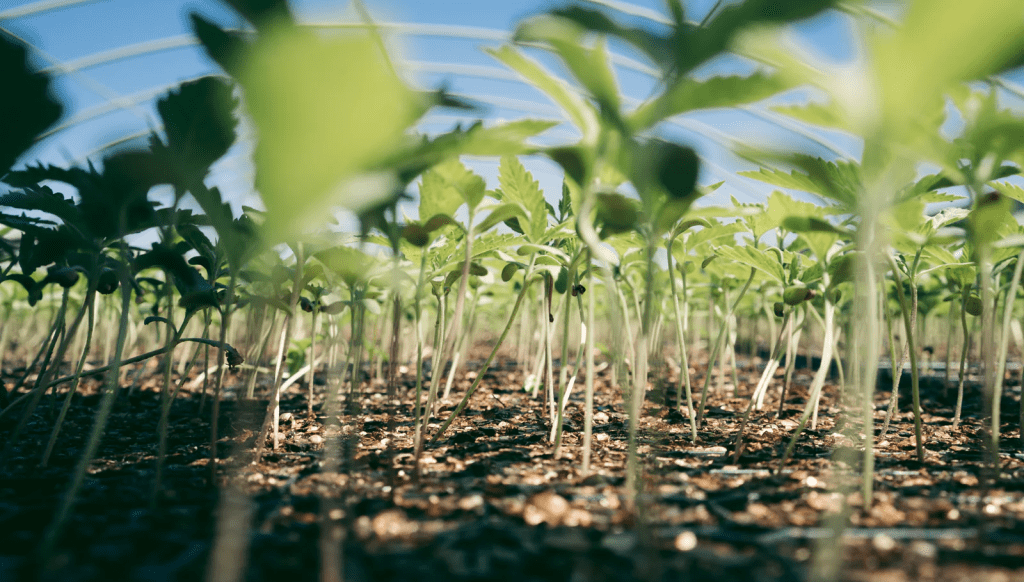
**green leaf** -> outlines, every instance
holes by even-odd
[[[526,217],[522,207],[516,203],[504,203],[493,207],[485,218],[474,227],[474,232],[479,233],[486,232],[498,224],[513,219],[519,219],[520,224],[527,222]]]
[[[1024,188],[1008,182],[990,182],[989,185],[1002,194],[1020,203],[1024,203]]]
[[[336,246],[316,252],[312,255],[325,266],[340,277],[350,287],[361,281],[367,280],[374,266],[374,260],[369,256],[355,248],[344,246]]]
[[[883,111],[891,124],[890,131],[915,131],[911,120],[919,118],[921,111],[940,102],[948,87],[987,76],[1002,71],[1024,51],[1024,4],[1016,0],[979,0],[968,6],[955,0],[933,0],[911,3],[895,34],[876,34],[872,47]]]
[[[1012,224],[1014,232],[1017,224],[1010,212],[1011,206],[1009,198],[996,192],[978,197],[967,219],[970,239],[975,248],[990,244],[1001,237]]]
[[[547,227],[547,205],[538,183],[515,156],[503,156],[499,168],[499,182],[504,200],[519,204],[525,209],[526,225],[520,220],[520,225],[531,242],[542,242],[540,238]]]
[[[565,8],[551,11],[550,14],[575,22],[580,26],[595,32],[616,36],[636,46],[655,62],[667,68],[673,52],[670,38],[639,28],[623,26],[599,11],[573,6]]]
[[[795,170],[788,172],[772,169],[764,169],[754,172],[740,172],[738,174],[778,186],[805,191],[839,203],[842,209],[856,209],[857,201],[862,196],[863,184],[859,163],[849,161],[827,161],[820,158],[799,154],[782,156],[779,161],[787,165],[796,166]]]
[[[465,155],[488,156],[498,156],[508,154],[525,154],[534,152],[537,148],[526,143],[527,139],[535,136],[560,123],[556,121],[548,121],[525,119],[485,127],[479,120],[466,129],[458,127],[453,130],[430,139],[425,137],[410,145],[400,148],[392,155],[383,161],[381,166],[397,168],[400,183],[409,183],[427,169],[448,159]]]
[[[770,107],[771,110],[788,117],[810,124],[838,130],[849,131],[848,125],[842,116],[831,103],[825,104],[811,102],[805,105],[779,105]]]
[[[681,79],[656,98],[641,105],[629,117],[629,126],[635,130],[641,130],[649,127],[666,118],[696,110],[715,108],[726,108],[759,101],[789,88],[789,85],[780,78],[762,73],[756,73],[749,76],[719,76],[700,81],[689,78]]]
[[[762,250],[747,246],[724,245],[715,248],[715,253],[723,258],[754,268],[769,276],[779,283],[784,283],[786,279],[782,266],[775,255]]]
[[[350,183],[355,177],[373,169],[403,143],[406,129],[422,112],[415,93],[405,86],[370,35],[357,33],[325,37],[297,27],[279,26],[262,34],[252,49],[238,78],[245,91],[246,103],[259,138],[255,150],[256,186],[267,209],[266,229],[274,242],[324,222],[331,214],[326,210],[335,203],[357,210],[373,206],[379,199],[391,195],[393,186],[384,175],[378,182],[360,184],[358,190]]]
[[[603,112],[606,116],[617,117],[619,113],[620,99],[618,85],[613,71],[609,63],[605,43],[601,39],[592,47],[585,46],[585,35],[589,34],[586,29],[570,19],[549,15],[540,15],[523,21],[518,27],[514,35],[515,42],[546,43],[559,55],[571,73],[591,94],[601,106]]]
[[[193,30],[209,57],[229,74],[235,75],[238,71],[240,59],[250,44],[241,33],[226,31],[197,13],[191,13],[190,18]]]
[[[483,49],[490,55],[517,72],[538,89],[547,95],[564,111],[568,118],[583,134],[583,141],[589,143],[596,140],[599,129],[598,117],[594,108],[568,86],[566,82],[551,74],[535,61],[513,48],[505,46],[497,49]]]
[[[435,166],[423,174],[419,189],[420,193],[419,216],[422,221],[438,215],[453,216],[457,210],[465,201],[460,191],[461,185],[470,179],[471,172],[456,159],[451,159]]]
[[[602,236],[629,231],[635,227],[640,217],[640,209],[638,201],[616,193],[598,193],[596,206],[597,212],[595,223],[602,228]]]

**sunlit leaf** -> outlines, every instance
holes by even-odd
[[[543,194],[540,189],[539,184],[515,156],[503,156],[499,168],[499,182],[503,197],[507,201],[522,205],[527,214],[528,225],[520,223],[531,242],[541,242],[540,238],[547,227],[547,208]]]
[[[759,73],[748,76],[726,76],[714,77],[701,81],[687,78],[679,81],[655,99],[640,106],[629,117],[630,126],[637,130],[646,128],[663,119],[695,110],[714,108],[724,108],[759,101],[788,88],[788,84],[778,77]]]
[[[517,72],[558,104],[570,120],[582,132],[585,142],[591,142],[596,139],[599,128],[597,112],[563,80],[546,71],[540,64],[513,48],[505,46],[498,49],[485,49],[486,52]]]
[[[401,143],[405,129],[421,114],[414,93],[404,85],[376,44],[364,33],[323,38],[303,29],[282,25],[265,32],[254,46],[239,79],[245,90],[246,104],[255,125],[258,140],[255,153],[257,187],[267,208],[266,227],[272,240],[278,240],[287,233],[306,231],[329,215],[329,205],[340,204],[357,210],[372,206],[378,199],[391,194],[392,187],[384,176],[376,180],[350,184],[355,176],[371,169]]]

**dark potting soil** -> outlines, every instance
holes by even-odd
[[[966,397],[965,422],[957,431],[950,427],[955,396],[937,381],[924,382],[925,462],[916,460],[909,390],[901,393],[901,409],[886,436],[876,436],[874,499],[866,505],[858,492],[862,443],[857,412],[844,414],[837,386],[827,385],[817,427],[804,431],[792,459],[779,471],[779,459],[805,403],[811,371],[798,370],[780,419],[776,389],[747,424],[742,455],[735,459],[733,445],[758,370],[741,371],[738,398],[728,382],[721,391],[713,378],[709,409],[697,443],[691,442],[688,418],[664,403],[675,396],[674,376],[653,377],[638,428],[642,488],[633,499],[625,479],[628,422],[620,389],[611,386],[607,369],[597,377],[591,473],[582,475],[583,379],[579,378],[567,408],[560,456],[554,457],[543,399],[522,391],[523,375],[507,362],[489,371],[466,411],[415,464],[410,401],[414,378],[406,373],[390,420],[384,386],[367,381],[356,399],[360,413],[341,416],[341,426],[325,427],[323,412],[307,418],[306,385],[294,385],[282,398],[281,446],[250,463],[265,403],[227,400],[221,406],[217,487],[209,479],[209,401],[199,413],[200,394],[188,386],[172,407],[162,490],[153,497],[159,415],[158,374],[144,375],[134,391],[122,390],[97,456],[55,552],[44,564],[35,558],[43,535],[62,499],[94,419],[99,381],[92,379],[76,397],[48,468],[37,466],[56,417],[47,396],[0,471],[0,581],[176,581],[216,579],[208,570],[216,537],[227,522],[241,528],[244,581],[319,580],[322,543],[339,551],[343,580],[706,580],[793,581],[813,579],[820,547],[834,546],[830,516],[849,510],[849,527],[840,532],[840,573],[843,580],[1024,580],[1024,464],[1015,420],[1020,400],[1015,385],[1006,394],[1000,477],[988,485],[978,395],[973,389]],[[427,433],[430,437],[474,379],[472,361]],[[324,439],[341,442],[341,469],[329,471],[324,462]],[[876,431],[880,429],[889,395],[882,382],[876,400]],[[6,442],[19,414],[0,419],[0,442]],[[694,390],[702,386],[703,374],[694,374]],[[242,382],[240,375],[227,378],[229,387]]]

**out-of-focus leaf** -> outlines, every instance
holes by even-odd
[[[225,31],[215,24],[198,14],[192,13],[190,17],[192,28],[196,36],[200,41],[210,58],[230,74],[237,74],[240,59],[250,44],[242,35],[238,33]]]
[[[641,28],[624,26],[616,22],[601,11],[574,6],[561,9],[553,10],[550,14],[575,22],[580,26],[589,30],[618,37],[632,44],[647,54],[651,59],[667,68],[671,68],[670,60],[674,53],[671,41],[668,37],[657,34]]]
[[[785,105],[771,106],[771,110],[791,118],[810,124],[838,130],[850,131],[848,125],[836,108],[830,104],[812,103],[804,105]]]
[[[432,138],[424,137],[412,144],[400,149],[382,163],[382,166],[397,167],[400,183],[408,183],[428,169],[448,159],[463,155],[496,156],[508,154],[524,154],[531,153],[536,149],[525,141],[559,124],[555,121],[524,119],[485,127],[479,120],[466,129],[459,127],[451,131]]]
[[[990,244],[1001,237],[1011,225],[1016,230],[1016,222],[1010,212],[1010,198],[997,192],[993,192],[979,197],[967,218],[968,231],[973,247],[976,248]]]
[[[855,161],[827,161],[820,158],[799,154],[783,156],[779,161],[788,166],[793,166],[797,169],[790,172],[776,169],[763,169],[756,171],[739,172],[739,175],[755,179],[778,186],[800,190],[815,194],[827,200],[838,202],[841,209],[851,209],[856,207],[857,201],[862,195],[863,188],[860,167]]]
[[[526,215],[522,207],[517,203],[510,202],[497,205],[491,208],[488,214],[484,219],[474,226],[474,232],[479,233],[486,232],[498,224],[503,222],[515,220],[517,224],[529,223]]]
[[[365,281],[371,273],[375,261],[369,256],[355,248],[344,246],[336,246],[316,252],[313,256],[329,269],[341,277],[344,282],[350,287],[361,281]]]
[[[620,98],[618,84],[609,62],[605,44],[602,40],[589,47],[585,37],[588,33],[586,29],[571,20],[551,15],[541,15],[523,21],[516,30],[514,37],[517,42],[546,43],[557,53],[573,75],[590,93],[601,107],[604,116],[614,119],[618,118],[620,107]]]
[[[597,193],[597,211],[595,223],[600,227],[602,236],[629,231],[635,227],[640,217],[640,209],[638,201],[626,197],[620,194],[610,193]]]
[[[568,118],[581,132],[585,143],[595,143],[599,129],[598,115],[594,108],[568,86],[566,82],[548,72],[539,64],[512,47],[505,46],[498,49],[484,49],[492,56],[517,72],[553,100],[566,114]]]
[[[1024,203],[1024,188],[1008,182],[990,182],[989,185],[1002,194],[1020,203]]]
[[[356,34],[325,38],[303,29],[281,25],[268,30],[255,43],[239,76],[259,140],[255,149],[256,185],[268,210],[265,225],[270,240],[280,240],[288,233],[307,231],[330,215],[326,209],[336,203],[358,210],[391,193],[393,186],[386,175],[355,184],[351,180],[373,169],[402,144],[405,130],[422,112],[414,92],[404,85],[370,35]]]
[[[284,21],[291,21],[292,17],[286,0],[224,0],[230,5],[242,16],[259,30],[264,27],[278,24]]]
[[[435,166],[423,174],[420,186],[419,216],[422,221],[438,215],[453,216],[457,210],[465,201],[460,190],[467,185],[472,178],[472,173],[461,162],[453,158]]]
[[[791,87],[779,77],[758,73],[747,76],[724,76],[714,77],[701,81],[689,78],[681,79],[656,98],[641,105],[629,117],[630,126],[635,130],[645,129],[666,118],[696,110],[714,108],[724,108],[759,101]]]
[[[3,110],[0,114],[0,179],[4,176],[22,154],[31,147],[35,138],[60,118],[63,108],[51,95],[50,78],[43,74],[31,71],[28,67],[27,52],[24,46],[11,40],[5,35],[0,35],[0,78],[4,79],[3,100]]]
[[[1024,4],[1016,0],[979,0],[968,6],[955,0],[931,0],[911,3],[896,34],[879,34],[874,37],[872,50],[887,128],[891,132],[913,131],[912,120],[917,119],[921,110],[939,102],[949,86],[981,78],[1003,70],[1009,62],[1016,60],[1024,49]]]

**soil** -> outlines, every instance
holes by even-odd
[[[542,398],[522,391],[523,376],[508,360],[488,371],[465,413],[414,464],[410,395],[403,391],[390,420],[383,383],[365,382],[357,399],[362,412],[341,417],[341,427],[325,428],[323,414],[307,418],[306,385],[295,385],[282,397],[282,445],[253,465],[253,445],[265,402],[238,401],[230,391],[221,408],[217,488],[209,485],[209,401],[200,414],[198,390],[186,390],[173,404],[162,492],[153,497],[159,404],[155,363],[134,390],[122,390],[99,451],[54,556],[40,564],[35,553],[65,490],[95,416],[99,379],[91,379],[74,402],[49,468],[37,466],[55,417],[46,398],[0,473],[0,581],[179,581],[208,579],[207,574],[215,537],[240,526],[244,563],[225,561],[243,569],[245,581],[319,580],[321,546],[341,550],[344,580],[707,580],[792,581],[812,579],[816,561],[834,541],[836,516],[849,511],[849,523],[838,542],[842,580],[941,580],[1024,581],[1024,464],[1016,423],[1019,388],[1007,388],[999,479],[988,486],[977,392],[965,396],[965,422],[958,431],[950,428],[955,398],[938,381],[924,382],[925,463],[916,461],[911,412],[898,413],[887,436],[876,438],[874,498],[866,505],[857,491],[861,471],[856,417],[843,415],[837,386],[827,386],[817,428],[805,431],[793,457],[779,473],[779,459],[806,401],[810,371],[797,371],[780,419],[776,389],[747,425],[743,454],[735,460],[732,447],[758,370],[741,371],[739,397],[712,382],[709,413],[697,444],[691,443],[688,419],[665,404],[664,383],[674,394],[674,377],[653,378],[638,429],[643,491],[634,498],[625,485],[628,420],[620,390],[610,386],[607,368],[596,379],[592,472],[582,475],[583,378],[569,399],[561,455],[554,457]],[[324,465],[324,439],[339,439],[343,450],[341,471],[328,471]],[[452,390],[460,398],[475,376],[478,363],[471,362]],[[880,429],[889,392],[876,393],[876,431]],[[0,420],[0,441],[6,442],[18,414]],[[403,373],[401,390],[411,390],[414,377]],[[442,406],[441,419],[457,404],[454,398]],[[909,409],[909,389],[902,391],[901,408]],[[700,388],[704,374],[694,373],[694,386]],[[227,382],[241,384],[240,372]]]

